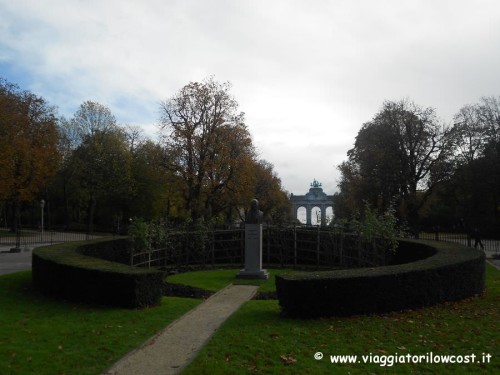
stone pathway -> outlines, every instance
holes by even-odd
[[[162,331],[150,339],[139,348],[131,352],[102,374],[105,375],[128,375],[159,374],[163,375],[180,373],[184,367],[188,364],[224,321],[231,315],[245,302],[251,299],[259,287],[248,285],[231,285],[218,292],[171,324]]]

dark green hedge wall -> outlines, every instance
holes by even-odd
[[[123,264],[130,265],[132,249],[131,242],[126,238],[117,238],[111,241],[89,242],[76,248],[78,252],[86,256],[93,257]]]
[[[484,252],[451,243],[401,240],[397,260],[393,263],[399,263],[406,259],[412,262],[382,267],[316,272],[276,276],[276,285],[279,302],[284,315],[294,317],[347,316],[347,315],[377,313],[434,305],[442,302],[458,300],[483,293],[485,283],[485,259]]]
[[[82,246],[109,246],[110,240],[98,240],[90,243],[69,243],[38,248],[33,251],[32,262],[32,268],[33,282],[35,287],[45,293],[70,300],[131,308],[140,308],[159,304],[161,300],[163,279],[163,272],[156,270],[151,270],[132,267],[109,261],[82,255],[78,249]]]

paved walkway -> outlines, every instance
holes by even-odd
[[[496,267],[496,268],[500,270],[500,259],[496,259],[497,258],[493,259],[487,259],[487,263],[488,262],[492,265]]]
[[[32,269],[32,250],[37,247],[67,242],[87,240],[100,238],[102,236],[92,235],[87,235],[83,233],[59,232],[51,232],[47,231],[42,235],[38,232],[24,232],[25,236],[21,238],[20,244],[21,251],[18,253],[10,253],[10,249],[15,247],[15,237],[9,238],[3,238],[0,242],[0,275],[23,271]]]
[[[2,275],[27,270],[31,270],[32,264],[32,248],[22,248],[21,252],[17,253],[8,253],[12,246],[0,246],[0,275]]]
[[[245,302],[251,299],[259,287],[248,285],[231,285],[218,292],[171,324],[162,331],[150,339],[139,348],[131,352],[102,374],[111,375],[178,374],[194,357],[202,347],[226,319],[231,315]]]

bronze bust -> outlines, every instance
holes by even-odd
[[[250,224],[261,224],[263,221],[263,212],[258,209],[258,205],[259,203],[257,199],[253,199],[251,202],[251,206],[250,210],[246,213],[245,218],[245,223]]]

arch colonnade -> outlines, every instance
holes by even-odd
[[[321,212],[321,225],[326,225],[326,212],[329,207],[333,209],[333,195],[328,195],[322,191],[322,184],[315,180],[310,186],[309,192],[304,195],[297,195],[291,194],[292,212],[292,217],[297,218],[297,213],[300,207],[304,207],[306,211],[306,225],[312,225],[312,212],[315,207],[319,208]]]

